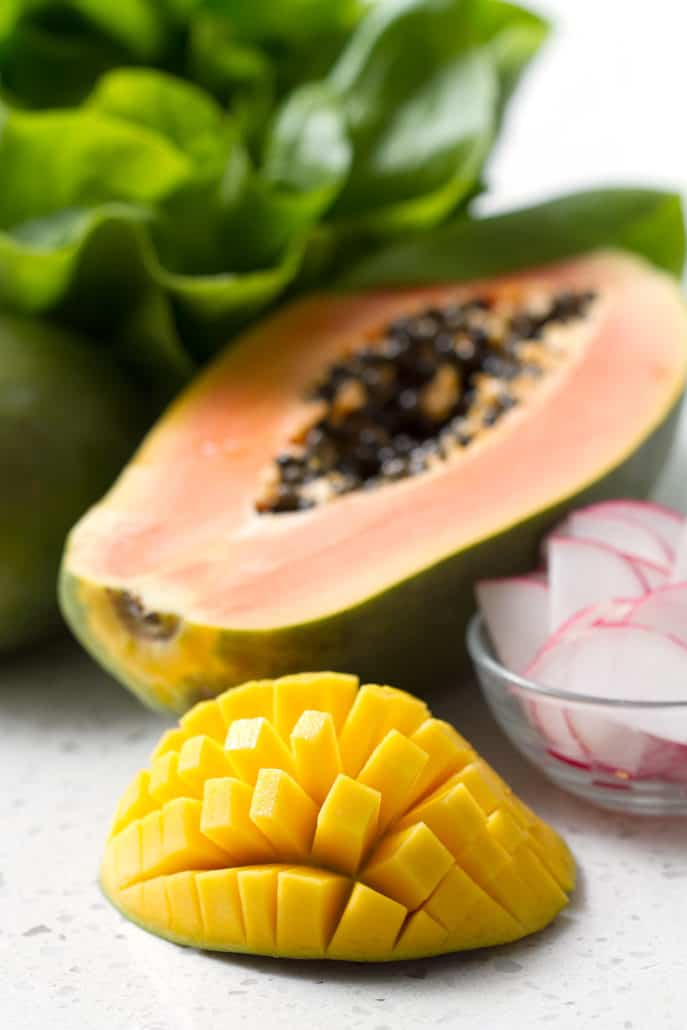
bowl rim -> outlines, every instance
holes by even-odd
[[[687,711],[687,698],[683,701],[646,701],[594,695],[582,695],[557,688],[547,687],[517,674],[506,668],[496,657],[489,640],[483,615],[478,611],[471,617],[466,630],[466,644],[468,652],[475,666],[488,671],[522,692],[563,701],[569,705],[592,706],[617,709],[621,708],[643,710],[674,709]]]

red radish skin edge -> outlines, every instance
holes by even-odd
[[[591,505],[581,510],[603,514],[613,513],[614,517],[625,518],[645,528],[650,529],[660,537],[662,536],[660,529],[656,528],[656,522],[651,520],[652,516],[669,523],[674,523],[677,535],[687,526],[687,521],[684,516],[672,509],[654,502],[625,501],[621,500],[610,500]],[[671,540],[664,538],[664,542],[671,555],[671,560],[675,559],[675,546],[677,539],[673,542],[671,534]],[[643,514],[650,515],[646,520]]]
[[[626,518],[606,516],[607,521],[615,522],[621,525],[631,525],[635,528],[641,529],[653,537],[665,556],[665,564],[656,562],[611,544],[607,541],[595,539],[591,536],[587,537],[577,536],[572,532],[567,519],[560,523],[547,538],[546,542],[551,539],[566,539],[601,547],[605,547],[634,564],[639,563],[650,567],[667,575],[669,574],[674,556],[668,551],[668,547],[654,532],[643,526]],[[571,513],[576,515],[582,513]]]
[[[559,543],[578,548],[585,548],[591,550],[602,551],[623,562],[631,572],[637,585],[637,599],[646,593],[648,588],[646,578],[640,574],[640,571],[632,560],[609,545],[588,540],[565,536],[555,532],[546,539],[547,549],[550,543]],[[606,601],[595,602],[600,604]]]

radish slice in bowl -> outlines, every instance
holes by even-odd
[[[640,565],[605,544],[555,535],[549,538],[547,546],[551,605],[550,626],[551,632],[556,630],[579,612],[599,603],[617,598],[639,598],[649,589],[646,577],[642,573]]]
[[[682,535],[685,529],[686,521],[684,517],[671,509],[653,502],[639,501],[611,500],[589,506],[583,511],[593,515],[623,520],[641,526],[649,530],[662,541],[672,559],[674,558]]]
[[[632,604],[626,619],[636,625],[671,636],[687,646],[687,582],[667,585],[647,594]]]
[[[641,753],[636,753],[646,743],[636,738],[636,734],[649,735],[687,747],[687,646],[674,638],[630,623],[600,623],[574,634],[564,633],[543,649],[527,672],[528,679],[579,698],[588,697],[603,698],[609,701],[610,719],[594,710],[565,708],[571,732],[588,757],[596,763],[636,771],[640,766]],[[671,703],[685,703],[682,718],[678,717]],[[647,702],[664,702],[668,707],[640,707]]]
[[[506,667],[516,672],[523,672],[532,661],[549,636],[549,615],[550,605],[548,584],[536,575],[530,576],[485,580],[477,584],[476,593],[479,606],[485,617],[491,638],[500,659]]]
[[[558,530],[561,535],[605,545],[630,558],[643,560],[662,567],[667,571],[674,557],[674,553],[653,530],[618,516],[602,514],[587,509],[571,515],[562,523]]]
[[[682,534],[677,544],[674,562],[672,566],[670,578],[672,582],[682,582],[687,581],[687,529],[684,529]]]

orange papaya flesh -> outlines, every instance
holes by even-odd
[[[661,468],[673,435],[687,367],[687,316],[677,284],[638,259],[618,253],[597,253],[562,264],[487,283],[346,295],[316,295],[289,305],[246,333],[179,398],[149,436],[112,490],[72,531],[63,560],[61,595],[64,613],[83,645],[148,705],[180,711],[247,679],[268,678],[309,667],[329,667],[423,692],[429,655],[434,680],[455,674],[460,635],[471,608],[471,585],[477,577],[512,573],[531,565],[541,535],[570,505],[605,496],[646,494]],[[564,291],[591,293],[595,299],[584,316],[554,328],[550,349],[557,359],[499,419],[422,473],[366,489],[355,489],[303,511],[258,511],[261,487],[279,455],[313,418],[312,388],[333,368],[400,318],[486,296],[499,307],[525,308],[535,298],[559,296]]]

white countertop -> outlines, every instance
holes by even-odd
[[[437,713],[452,719],[534,808],[564,833],[577,856],[581,882],[568,909],[545,932],[508,947],[426,961],[384,966],[292,962],[201,954],[158,940],[124,921],[102,898],[94,882],[104,837],[116,799],[161,732],[165,720],[147,712],[71,644],[64,641],[0,665],[0,1026],[5,1030],[205,1030],[211,1025],[305,1029],[326,1024],[334,1030],[476,1025],[487,1030],[555,1024],[558,1030],[685,1030],[687,1003],[687,820],[636,819],[603,813],[559,793],[523,762],[503,740],[473,688],[449,688],[431,700]],[[535,5],[560,17],[560,34],[528,81],[493,165],[494,209],[577,186],[624,180],[687,187],[682,103],[687,12],[681,1],[656,0],[650,5],[618,0],[559,0]],[[658,493],[665,500],[687,502],[687,424],[679,448]]]

